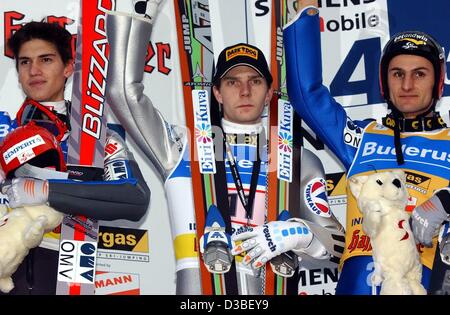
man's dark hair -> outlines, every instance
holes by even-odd
[[[72,35],[67,30],[56,23],[39,22],[33,21],[26,24],[12,35],[8,42],[8,46],[13,52],[16,63],[16,68],[18,68],[18,57],[20,49],[23,44],[34,39],[40,39],[51,43],[55,45],[61,57],[64,64],[67,65],[72,58],[72,45],[71,47]]]

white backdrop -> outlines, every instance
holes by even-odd
[[[420,0],[323,0],[321,14],[323,21],[323,30],[322,34],[324,79],[325,85],[330,85],[333,96],[346,105],[351,117],[357,119],[372,117],[380,118],[385,112],[385,106],[381,104],[377,87],[377,63],[381,48],[395,29],[414,28],[430,32],[445,46],[450,39],[449,33],[450,7],[447,11],[440,9],[447,6],[448,0],[435,0],[431,11],[420,6]],[[175,266],[166,201],[162,184],[157,174],[133,143],[129,142],[152,192],[151,202],[148,215],[137,224],[125,221],[101,222],[101,225],[114,227],[104,231],[98,262],[98,269],[105,272],[97,276],[98,281],[97,294],[105,294],[131,292],[146,294],[173,294],[175,290]],[[153,101],[169,122],[183,125],[184,119],[173,2],[166,0],[163,4],[154,26],[151,43],[156,55],[146,64],[154,70],[145,76],[145,92]],[[0,110],[9,112],[13,118],[24,97],[19,86],[13,60],[5,53],[5,38],[9,37],[12,29],[19,24],[48,17],[67,17],[74,21],[66,28],[75,35],[79,8],[79,0],[1,0],[0,11],[3,17],[0,27],[0,47],[3,52],[0,57]],[[321,145],[305,125],[306,131],[305,146],[315,152],[323,162],[327,175],[328,192],[333,210],[345,226],[345,184],[342,167]],[[324,276],[317,278],[314,270],[304,274],[305,293],[334,293],[335,282]],[[139,235],[140,230],[148,231],[138,245],[123,246],[123,237],[129,234]],[[117,0],[117,10],[132,12],[132,0]],[[247,0],[254,6],[270,6],[271,0]],[[405,19],[403,15],[412,15],[420,8],[422,19]],[[447,123],[449,107],[440,105],[441,110]],[[71,92],[71,80],[65,91],[69,99]],[[439,30],[437,35],[431,31],[437,24]],[[124,230],[115,228],[117,226],[129,228]],[[450,95],[446,85],[445,96]]]

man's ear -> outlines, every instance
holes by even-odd
[[[213,92],[215,97],[219,104],[223,104],[223,101],[222,96],[219,90],[215,84],[213,87]]]
[[[64,71],[64,75],[66,78],[66,79],[70,77],[73,74],[74,70],[74,60],[72,59],[70,59],[66,65]]]
[[[368,176],[366,175],[362,175],[360,176],[354,176],[349,179],[349,186],[352,193],[355,197],[356,198],[358,198],[360,194],[363,184],[368,181]]]
[[[265,105],[269,104],[272,99],[274,89],[273,91],[273,89],[272,85],[271,85],[268,90],[266,94],[265,103]]]

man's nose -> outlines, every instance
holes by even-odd
[[[413,78],[411,76],[407,75],[405,75],[402,81],[402,89],[407,90],[411,90],[413,85]]]
[[[240,86],[240,94],[243,96],[248,96],[250,93],[250,86],[249,82],[242,82]]]
[[[42,73],[40,72],[42,72],[40,67],[37,62],[32,62],[30,66],[30,74],[33,75],[37,75]]]

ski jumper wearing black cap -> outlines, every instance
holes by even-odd
[[[108,102],[117,118],[159,172],[164,183],[168,204],[172,236],[176,261],[176,294],[202,294],[199,251],[196,246],[195,213],[187,129],[183,126],[176,126],[167,122],[152,102],[143,92],[144,57],[147,50],[147,40],[151,33],[151,24],[139,19],[115,12],[107,14],[107,31],[110,48],[110,66],[108,76]],[[226,157],[224,165],[224,188],[217,194],[223,194],[229,203],[229,215],[233,234],[260,228],[265,224],[265,203],[267,162],[266,145],[261,136],[264,132],[261,115],[272,78],[269,72],[267,63],[261,50],[251,45],[240,43],[224,49],[218,58],[214,80],[215,85],[230,86],[244,84],[248,84],[247,98],[239,99],[238,89],[232,94],[238,98],[238,105],[258,106],[259,110],[243,124],[243,116],[248,117],[248,111],[237,117],[233,116],[228,103],[223,104],[223,118],[216,122],[222,128],[232,153]],[[315,250],[323,247],[311,233],[299,235],[294,227],[303,227],[302,223],[273,221],[265,225],[268,233],[271,226],[277,222],[282,226],[292,226],[295,233],[286,237],[280,237],[276,251],[286,251],[292,248],[305,251],[313,255]],[[238,294],[262,294],[264,287],[264,272],[255,272],[252,263],[244,263],[243,257],[235,257]],[[309,181],[323,177],[323,170],[317,157],[304,149],[302,157],[302,182],[305,186]],[[240,176],[246,197],[250,194],[250,186],[255,186],[253,204],[248,213],[237,194],[237,187],[231,171],[232,160]],[[257,102],[251,95],[255,93],[253,84],[263,88],[263,99]],[[283,249],[279,244],[289,238],[295,240]],[[239,66],[245,66],[245,77],[240,77],[244,72],[240,72]],[[273,253],[269,251],[258,257],[262,259]],[[251,73],[251,79],[246,78],[247,73]],[[251,185],[254,176],[256,185]],[[261,246],[268,242],[264,238]],[[254,165],[260,164],[259,171]],[[224,162],[223,156],[219,159]]]

